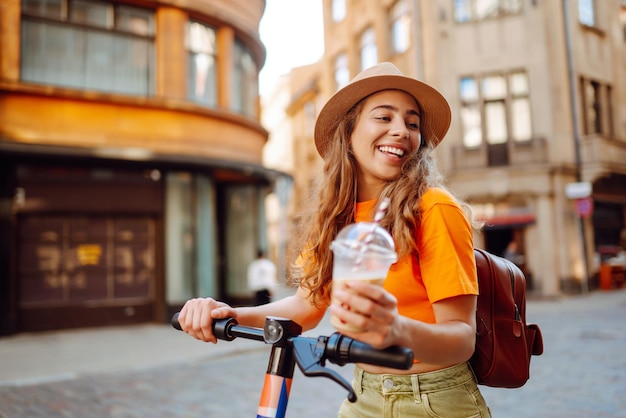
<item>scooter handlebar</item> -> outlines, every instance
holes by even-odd
[[[316,339],[298,336],[292,340],[299,340],[307,345],[317,347],[319,358],[311,359],[318,363],[322,358],[339,365],[344,365],[348,363],[363,363],[385,367],[407,370],[413,366],[413,353],[410,349],[394,346],[382,350],[374,348],[367,344],[338,333],[334,333],[327,337],[321,336]],[[238,337],[260,341],[264,341],[263,329],[238,325],[237,321],[232,318],[214,320],[212,325],[214,334],[218,339],[230,341]],[[174,328],[182,330],[178,319],[178,312],[172,318],[171,323]]]
[[[335,333],[330,336],[326,342],[325,358],[334,363],[339,365],[343,365],[347,363],[363,363],[385,367],[407,370],[411,368],[413,364],[413,351],[403,347],[393,346],[382,350],[374,348],[367,344],[345,336],[339,333]]]

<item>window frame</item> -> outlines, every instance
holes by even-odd
[[[454,0],[453,7],[454,21],[458,24],[462,24],[481,21],[490,19],[506,17],[523,13],[524,7],[522,0]],[[486,1],[491,2],[491,6],[483,9],[479,7]]]
[[[233,96],[232,107],[233,111],[237,112],[250,117],[258,117],[258,108],[257,104],[258,98],[258,69],[252,51],[240,40],[236,39],[234,43],[234,73],[232,89]]]
[[[336,87],[336,91],[347,85],[350,81],[350,75],[348,59],[347,54],[344,52],[338,54],[335,58],[334,63],[334,79]]]
[[[613,103],[613,89],[611,84],[606,83],[587,77],[580,77],[579,81],[580,91],[580,98],[582,126],[583,133],[586,135],[602,135],[613,136],[615,131],[613,124],[615,119],[613,114],[614,110]]]
[[[331,17],[333,22],[336,23],[342,22],[345,18],[347,13],[346,0],[332,0],[331,7]]]
[[[389,24],[390,42],[389,49],[393,55],[397,55],[402,54],[410,50],[412,43],[412,31],[411,22],[412,18],[410,12],[407,0],[397,0],[390,8],[388,13],[389,19]]]
[[[154,96],[156,87],[155,73],[156,69],[155,49],[156,15],[153,9],[120,4],[110,1],[61,0],[57,1],[39,0],[23,0],[20,21],[21,30],[20,43],[20,80],[29,83],[42,84],[74,89],[102,91],[108,93],[136,96]],[[76,4],[92,4],[102,7],[104,23],[76,20]],[[121,23],[125,14],[133,11],[146,19],[143,31],[135,31]],[[111,70],[112,61],[118,64]],[[105,44],[104,48],[94,47],[94,41],[98,47]],[[55,11],[49,12],[51,6]]]
[[[219,53],[217,49],[217,28],[197,20],[190,19],[187,23],[185,37],[185,48],[187,55],[188,62],[187,85],[187,99],[201,105],[213,108],[218,106],[218,81],[217,66]],[[202,72],[198,72],[199,66],[206,66]],[[200,38],[208,37],[208,39],[202,39]],[[204,79],[198,80],[199,77]]]
[[[596,4],[595,0],[578,0],[577,2],[578,22],[583,25],[588,27],[593,28],[597,27],[597,22],[596,18],[597,14],[596,8]]]
[[[530,84],[527,71],[522,69],[476,75],[466,75],[459,78],[459,90],[462,140],[464,148],[468,149],[497,146],[506,146],[510,143],[523,143],[533,139],[533,130],[532,113],[530,97]],[[524,121],[515,120],[514,103],[522,101],[527,103],[528,112]],[[504,126],[504,137],[489,137],[491,127],[497,127]],[[524,75],[524,87],[515,91],[513,77]],[[485,89],[490,79],[498,82],[490,85],[497,87],[493,95],[486,94]],[[493,126],[489,116],[498,109],[500,122]],[[528,131],[527,136],[519,137],[515,133]],[[526,124],[526,128],[517,126],[519,122]],[[477,134],[477,126],[479,130],[479,138]],[[490,112],[489,108],[496,109]],[[496,130],[502,134],[501,129]]]
[[[459,87],[461,126],[463,147],[468,148],[476,148],[482,146],[483,141],[482,117],[478,81],[475,76],[465,76],[460,79]],[[471,96],[464,95],[464,91],[469,87],[463,87],[463,85],[471,82]],[[476,132],[478,132],[479,136],[475,136]]]
[[[364,70],[378,63],[378,50],[376,42],[376,35],[373,27],[369,26],[360,34],[360,52],[361,70]]]
[[[514,142],[519,143],[531,141],[533,136],[532,130],[533,126],[532,119],[532,108],[530,100],[530,86],[528,74],[526,71],[518,70],[516,71],[512,71],[507,74],[508,91],[508,95],[510,103],[508,107],[510,112],[510,125],[509,127],[510,137]],[[524,130],[522,129],[516,129],[520,120],[515,117],[516,115],[520,115],[520,112],[516,111],[516,103],[525,103],[527,119],[525,123],[528,129],[528,134],[526,137],[518,136],[515,134]],[[513,78],[518,75],[524,75],[524,91],[516,91]]]

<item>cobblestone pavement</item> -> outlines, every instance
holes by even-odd
[[[222,418],[255,416],[260,391],[268,359],[269,347],[252,341],[232,352],[223,346],[217,354],[170,364],[155,365],[139,370],[100,371],[63,380],[33,384],[4,382],[0,387],[0,417],[217,417]],[[532,359],[530,380],[522,389],[481,388],[494,416],[500,418],[626,417],[626,290],[616,290],[552,301],[528,301],[527,319],[540,325],[543,332],[545,351],[543,355]],[[296,369],[287,415],[295,418],[334,417],[347,392],[331,380],[319,378],[306,378]],[[351,367],[334,368],[349,381],[351,374]],[[217,344],[236,346],[238,341]],[[207,353],[218,346],[206,345]],[[323,334],[328,328],[314,330]]]

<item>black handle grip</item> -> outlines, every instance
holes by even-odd
[[[177,312],[172,316],[171,321],[171,325],[176,329],[180,331],[182,331],[181,325],[180,324],[178,320],[179,314],[179,312]]]
[[[412,350],[402,347],[395,346],[382,350],[378,350],[367,344],[345,336],[339,333],[334,333],[328,339],[326,346],[327,359],[332,362],[341,365],[348,363],[364,363],[397,369],[409,370],[413,364],[413,354]]]
[[[263,329],[243,326],[239,326],[237,320],[233,318],[226,318],[222,319],[214,319],[212,322],[212,329],[213,333],[217,339],[228,341],[231,341],[238,337],[261,341],[264,341]],[[179,312],[176,312],[171,319],[171,325],[176,329],[182,331],[182,328],[178,320]]]

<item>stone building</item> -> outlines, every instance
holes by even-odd
[[[234,303],[247,302],[246,268],[259,247],[267,248],[264,197],[285,174],[262,166],[262,153],[268,134],[260,122],[258,74],[266,59],[258,30],[265,0],[151,0],[6,0],[0,6],[0,250],[0,334],[58,328],[164,321],[190,297],[209,294]]]
[[[313,75],[291,87],[290,115],[309,127],[325,100],[360,71],[380,61],[392,61],[403,73],[417,77],[439,89],[452,105],[453,121],[449,132],[437,151],[439,166],[449,180],[450,188],[470,202],[486,227],[475,235],[475,245],[502,255],[511,242],[518,247],[516,260],[529,277],[529,289],[543,297],[595,288],[599,261],[626,247],[626,4],[619,0],[575,0],[553,1],[521,0],[324,0],[325,51]],[[301,174],[295,177],[295,201],[291,219],[294,224],[306,203],[307,191],[321,161],[315,155],[312,132],[293,125],[295,165]]]

